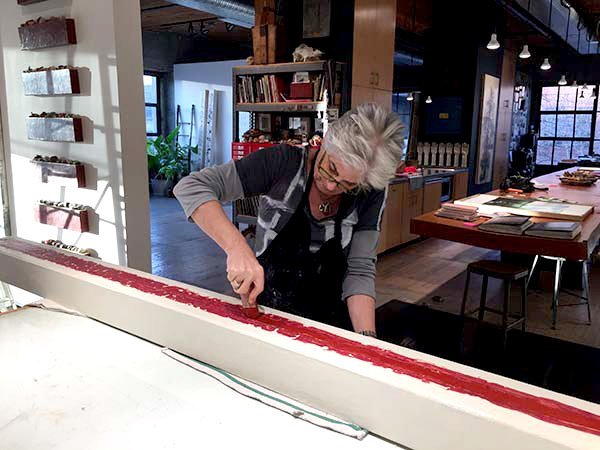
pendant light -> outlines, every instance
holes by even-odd
[[[412,102],[414,99],[413,93],[411,92],[410,91],[406,99],[407,101]]]
[[[582,99],[584,98],[584,94],[583,90],[581,90],[579,98]]]
[[[544,60],[540,67],[540,69],[546,71],[550,69],[551,67],[550,63],[548,58],[544,58]]]
[[[425,102],[425,103],[429,104],[433,102],[432,101],[431,96],[427,96],[427,98]]]
[[[573,80],[573,82],[571,86],[572,87],[576,87],[574,88],[578,87],[576,80]]]
[[[486,47],[490,50],[495,50],[501,47],[497,39],[497,35],[496,33],[492,33],[491,36],[491,38]]]
[[[531,53],[529,51],[528,45],[526,44],[524,44],[522,50],[519,54],[519,58],[523,59],[527,59],[531,57]]]
[[[592,93],[590,98],[593,100],[595,100],[597,96],[596,92],[596,88],[593,88],[592,91]]]
[[[583,90],[587,90],[588,88],[587,84],[585,81],[584,84],[582,88]]]
[[[558,85],[565,86],[563,85],[567,85],[566,75],[565,77],[565,75],[561,75],[561,77],[559,81],[558,80]]]

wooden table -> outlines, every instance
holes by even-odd
[[[559,175],[565,171],[559,171],[535,179],[535,181],[549,186],[549,191],[537,191],[527,195],[531,197],[547,196],[595,206],[595,211],[582,222],[583,228],[581,234],[573,240],[565,240],[533,237],[525,235],[517,236],[493,233],[482,231],[476,226],[487,219],[481,219],[473,224],[468,224],[461,221],[434,216],[436,212],[431,212],[412,219],[411,224],[411,232],[424,237],[432,237],[480,247],[510,252],[537,255],[558,256],[573,260],[587,260],[600,239],[600,182],[590,187],[579,187],[560,184]],[[556,219],[532,218],[534,222],[552,221]],[[489,194],[500,195],[500,191],[493,191]],[[573,171],[578,168],[572,168],[568,171]]]

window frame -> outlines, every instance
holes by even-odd
[[[538,142],[549,141],[553,141],[552,151],[550,160],[550,164],[537,164],[537,148],[536,151],[535,166],[549,166],[553,167],[558,165],[561,161],[555,161],[555,142],[571,142],[571,148],[569,154],[569,159],[573,158],[573,142],[588,142],[588,155],[592,155],[594,148],[594,144],[597,139],[596,134],[596,123],[598,112],[598,104],[599,84],[593,84],[588,85],[588,90],[596,89],[596,99],[594,99],[592,109],[590,110],[577,110],[580,92],[583,86],[577,86],[577,90],[575,96],[575,101],[574,110],[559,110],[558,106],[560,102],[561,89],[573,86],[557,86],[553,84],[541,86],[539,93],[537,128],[539,131]],[[553,110],[542,110],[543,88],[558,87],[558,93],[555,106]],[[573,115],[573,128],[571,137],[557,137],[559,120],[557,119],[561,116]],[[578,115],[582,116],[587,115],[591,115],[590,137],[576,137],[576,127]],[[542,120],[544,116],[556,116],[554,127],[554,136],[550,137],[542,137]]]
[[[150,133],[146,129],[146,136],[155,137],[159,136],[161,133],[161,120],[162,116],[161,109],[161,78],[159,73],[155,72],[148,71],[144,71],[144,76],[149,76],[153,77],[156,81],[156,95],[157,103],[149,103],[145,101],[145,107],[152,107],[156,109],[156,119],[157,121],[156,126],[156,133]]]

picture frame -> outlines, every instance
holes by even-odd
[[[477,151],[476,169],[475,184],[486,184],[492,182],[492,175],[494,160],[494,156],[498,110],[500,78],[486,73],[482,75],[481,96],[479,119]]]

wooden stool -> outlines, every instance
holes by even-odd
[[[526,286],[528,274],[528,270],[525,268],[504,263],[492,260],[481,260],[468,264],[466,283],[461,306],[461,317],[478,312],[478,321],[481,322],[486,311],[502,315],[502,328],[504,335],[503,346],[506,346],[507,338],[507,334],[510,329],[520,324],[523,332],[525,332],[527,300],[527,291]],[[502,310],[497,310],[486,306],[488,279],[489,277],[504,280],[504,300]],[[483,276],[481,294],[479,307],[469,313],[465,313],[466,304],[468,296],[471,273]],[[521,280],[521,315],[517,316],[509,314],[509,304],[511,283]],[[509,317],[516,319],[509,323]]]

